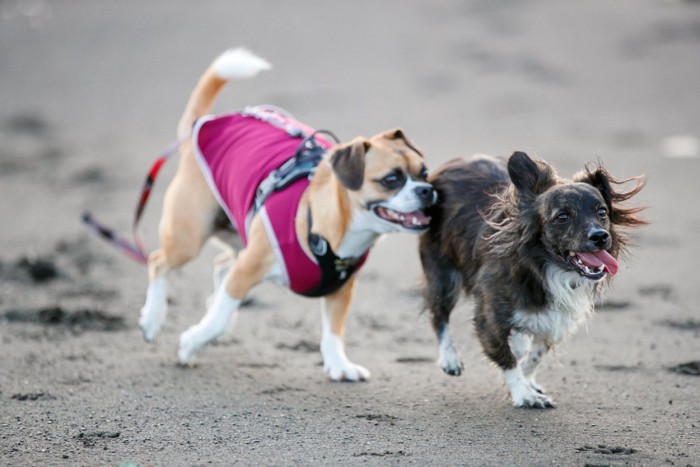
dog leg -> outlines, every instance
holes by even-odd
[[[217,338],[225,332],[240,304],[240,300],[232,297],[227,293],[225,284],[222,284],[216,292],[212,303],[204,317],[199,323],[189,328],[180,336],[178,356],[180,364],[190,364],[195,354],[211,341]]]
[[[549,350],[549,347],[543,339],[535,338],[528,354],[521,364],[524,376],[527,378],[531,387],[538,392],[544,394],[544,389],[535,382],[535,371]]]
[[[218,206],[197,166],[192,153],[191,142],[185,142],[180,149],[181,157],[178,171],[165,193],[160,229],[160,248],[149,255],[148,261],[149,283],[146,300],[141,312],[139,322],[145,341],[151,341],[155,338],[167,311],[167,284],[166,277],[169,272],[184,265],[196,256],[211,233],[212,225]]]
[[[213,274],[212,278],[213,284],[213,293],[207,298],[207,310],[212,304],[217,292],[231,268],[235,260],[235,254],[234,250],[227,247],[224,251],[215,257],[213,263]]]
[[[274,253],[267,238],[262,221],[257,216],[250,229],[249,244],[240,254],[216,292],[211,306],[200,322],[187,329],[180,338],[178,357],[181,364],[190,364],[196,354],[210,342],[223,334],[227,329],[238,308],[250,289],[263,280],[275,261]]]
[[[504,369],[504,380],[510,391],[513,403],[515,407],[554,408],[552,400],[537,386],[532,377],[534,369],[544,355],[539,353],[543,342],[536,338],[533,345],[533,335],[523,332],[513,331],[509,337],[508,344],[516,362],[515,366],[509,369]],[[534,367],[532,356],[536,359]]]
[[[420,254],[426,281],[424,296],[425,307],[430,310],[431,323],[438,339],[439,347],[438,365],[447,375],[460,376],[464,367],[460,355],[454,344],[449,327],[449,317],[457,302],[462,284],[461,276],[458,271],[445,261],[441,259],[440,254],[429,239],[421,239]]]
[[[346,356],[343,341],[345,321],[355,286],[355,275],[342,288],[332,294],[322,298],[321,302],[322,314],[322,338],[320,347],[324,364],[324,371],[335,381],[365,381],[369,379],[370,373],[367,369],[350,361]]]
[[[233,265],[235,261],[235,254],[234,250],[230,248],[226,248],[222,253],[215,257],[213,267],[213,275],[212,277],[214,286],[212,294],[207,298],[206,302],[207,310],[211,309],[214,304],[217,292],[220,288]],[[234,314],[230,320],[226,330],[223,334],[216,338],[216,343],[225,343],[232,337],[237,314]]]

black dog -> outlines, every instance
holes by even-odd
[[[627,247],[628,239],[619,228],[640,226],[646,222],[638,217],[639,209],[620,206],[645,186],[642,177],[618,181],[600,166],[578,172],[571,181],[559,178],[552,167],[543,161],[535,161],[523,152],[515,152],[508,161],[485,156],[451,161],[436,171],[429,181],[439,193],[441,202],[432,209],[432,229],[421,237],[420,254],[426,279],[425,302],[439,341],[439,365],[449,375],[460,375],[464,368],[449,331],[449,316],[459,297],[461,288],[474,298],[476,307],[474,321],[479,339],[487,356],[501,368],[514,405],[518,407],[555,407],[534,378],[535,369],[547,352],[570,333],[592,313],[595,296],[601,290],[605,278],[613,276],[618,270],[616,259]],[[629,191],[617,192],[612,187],[632,181],[637,183]]]

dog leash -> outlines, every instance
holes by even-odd
[[[111,244],[127,256],[137,262],[146,265],[148,257],[138,226],[153,187],[156,178],[164,164],[176,152],[185,138],[174,142],[163,151],[157,158],[152,165],[143,183],[132,226],[133,243],[124,238],[112,229],[98,222],[90,212],[83,213],[82,218],[83,223],[106,241]]]
[[[272,193],[282,190],[298,179],[312,176],[326,149],[317,142],[315,138],[317,134],[324,134],[339,142],[338,136],[327,130],[318,130],[308,135],[301,129],[285,122],[292,117],[281,109],[270,106],[247,107],[243,115],[260,119],[287,132],[290,137],[303,138],[302,142],[293,156],[261,182],[256,192],[252,213],[257,212]],[[143,183],[132,226],[133,243],[129,241],[112,229],[97,221],[90,212],[83,213],[82,218],[83,223],[94,232],[134,261],[146,265],[148,257],[138,226],[150,195],[156,178],[164,164],[175,154],[183,141],[190,136],[175,141],[162,152],[153,163]],[[283,117],[281,122],[273,117]]]

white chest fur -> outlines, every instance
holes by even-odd
[[[513,326],[528,331],[534,335],[543,338],[550,345],[556,344],[575,331],[579,325],[583,324],[593,311],[593,303],[595,287],[595,283],[580,277],[577,273],[563,270],[553,265],[546,270],[546,282],[550,299],[547,307],[539,312],[518,310],[513,313]]]

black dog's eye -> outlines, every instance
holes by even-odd
[[[422,167],[420,174],[420,178],[423,180],[426,180],[428,175],[428,171],[426,167]]]
[[[602,220],[607,218],[608,216],[608,209],[604,207],[599,207],[597,210],[597,214],[600,219]]]
[[[405,183],[405,175],[400,171],[394,171],[379,180],[379,183],[386,188],[391,190],[399,188]]]
[[[564,224],[568,223],[571,219],[571,215],[569,213],[565,212],[561,212],[555,217],[554,222],[556,224]]]

